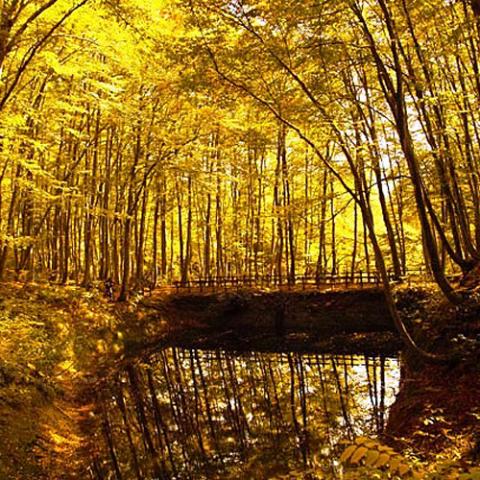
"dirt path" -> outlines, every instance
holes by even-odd
[[[92,397],[85,394],[88,390],[92,391],[96,378],[108,362],[114,362],[123,349],[120,321],[113,305],[108,303],[97,292],[71,287],[57,287],[46,285],[24,285],[11,283],[0,286],[0,432],[2,439],[0,443],[0,480],[80,478],[77,470],[83,467],[80,453],[88,444],[81,427],[92,418]]]

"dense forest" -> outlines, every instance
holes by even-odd
[[[308,411],[308,377],[324,396],[311,402],[314,408],[336,411],[311,435],[324,442],[318,430],[326,427],[331,451],[337,430],[353,441],[356,434],[401,430],[393,425],[411,398],[398,363],[387,362],[389,379],[385,380],[385,350],[396,358],[402,341],[412,356],[406,360],[420,386],[428,378],[465,378],[432,370],[478,362],[480,251],[480,0],[4,0],[0,2],[0,433],[13,440],[19,435],[6,419],[16,409],[9,403],[27,383],[38,406],[37,391],[62,379],[79,419],[66,426],[78,439],[87,402],[101,425],[89,441],[105,438],[105,448],[81,454],[92,459],[90,478],[212,478],[215,461],[225,469],[229,456],[233,437],[254,463],[251,428],[272,449],[274,425],[284,448],[311,466],[307,426],[316,422]],[[337,316],[344,318],[346,335],[378,333],[374,343],[363,338],[326,341],[325,326],[321,343],[286,338],[296,327],[313,330],[316,316],[334,329]],[[82,478],[58,474],[58,461],[48,477],[2,462],[2,458],[18,458],[0,447],[0,478]],[[373,448],[372,466],[389,452],[375,442],[360,455],[361,439],[342,460],[357,463]],[[478,371],[468,397],[453,394],[445,412],[461,399],[478,422]],[[362,355],[373,352],[382,358],[345,359],[343,380],[334,357],[320,358],[317,353],[357,354],[360,348]],[[349,424],[367,397],[371,400],[371,429]],[[210,354],[203,347],[255,351],[254,360]],[[160,339],[165,350],[137,364],[138,351]],[[263,335],[267,320],[273,325],[274,341],[240,338],[246,330]],[[334,456],[329,456],[328,476],[294,478],[343,478]],[[270,422],[270,432],[255,418],[255,405],[268,402],[261,415]],[[90,372],[99,382],[86,387],[79,371]],[[401,394],[395,403],[387,383],[398,381]],[[419,358],[442,365],[418,372]],[[209,296],[202,289],[224,285],[223,295]],[[252,411],[245,415],[242,395],[252,395]],[[69,451],[83,473],[78,448],[69,444]],[[397,466],[412,476],[417,470],[402,459]],[[350,478],[399,478],[384,469],[382,475]],[[480,453],[480,435],[468,431],[473,443]],[[207,326],[209,343],[194,329]],[[208,375],[219,394],[207,393]],[[251,389],[244,387],[242,376],[248,369]],[[395,415],[387,420],[386,397]],[[236,287],[237,296],[227,294],[227,285]],[[316,290],[301,297],[307,283]],[[172,408],[164,417],[162,400]],[[349,393],[352,381],[361,392]],[[287,422],[290,407],[295,429]],[[134,356],[133,364],[116,365]],[[335,293],[335,281],[346,287]],[[18,436],[23,445],[36,443]],[[422,475],[414,478],[448,478]]]
[[[118,2],[11,1],[3,3],[1,47],[1,237],[0,276],[13,271],[20,278],[48,278],[65,284],[72,280],[85,285],[111,277],[122,286],[122,299],[130,288],[157,285],[171,281],[239,275],[271,275],[292,283],[300,276],[388,269],[398,278],[425,265],[445,293],[455,301],[446,274],[470,270],[478,262],[480,241],[478,100],[480,95],[478,9],[466,1],[427,2],[423,1],[211,2],[124,1]]]

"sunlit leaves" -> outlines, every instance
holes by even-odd
[[[363,437],[356,439],[354,444],[350,445],[345,449],[340,458],[341,462],[352,465],[357,465],[362,464],[373,469],[385,469],[393,475],[398,474],[401,478],[405,478],[408,474],[410,478],[422,478],[421,474],[411,467],[407,460],[388,446],[383,445],[377,441]]]

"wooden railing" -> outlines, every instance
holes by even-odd
[[[342,275],[336,274],[325,274],[313,276],[305,276],[297,277],[294,281],[290,278],[267,275],[215,277],[209,278],[193,279],[185,281],[178,280],[173,282],[176,291],[185,290],[189,291],[196,290],[202,291],[207,290],[226,290],[248,288],[285,288],[289,289],[298,288],[305,289],[309,288],[336,287],[342,287],[346,288],[355,286],[361,288],[375,286],[379,286],[381,282],[379,274],[375,272],[361,272],[353,273],[346,273]],[[415,275],[420,278],[425,278],[425,271],[413,271],[398,279],[393,273],[389,273],[389,278],[391,282],[405,280],[410,281]]]

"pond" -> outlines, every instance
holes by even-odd
[[[130,364],[114,376],[98,395],[97,415],[101,420],[95,434],[96,453],[90,470],[92,478],[145,479],[262,479],[277,478],[293,470],[306,471],[314,464],[333,474],[339,470],[338,459],[344,447],[340,441],[361,435],[376,436],[384,429],[389,408],[395,399],[400,380],[400,367],[398,358],[292,353],[238,353],[167,348],[143,360]]]

